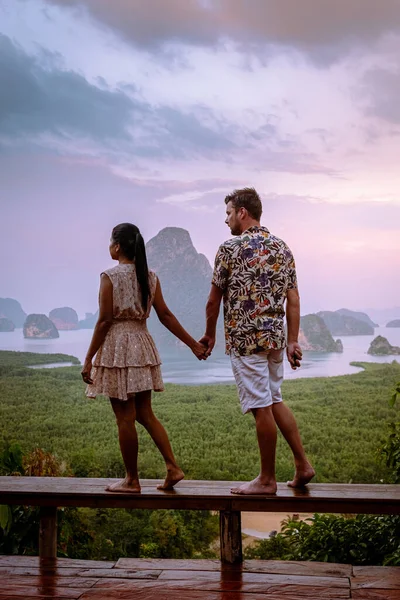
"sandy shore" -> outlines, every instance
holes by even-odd
[[[281,529],[281,522],[289,516],[293,518],[293,514],[278,513],[242,512],[242,532],[247,535],[257,538],[264,539],[268,537],[271,531],[275,531],[279,532]],[[302,520],[312,517],[312,514],[304,513],[299,513],[298,518]]]

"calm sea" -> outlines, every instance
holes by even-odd
[[[400,329],[380,327],[375,329],[374,335],[341,337],[345,351],[341,354],[335,353],[316,353],[306,352],[300,369],[293,371],[285,363],[285,378],[290,379],[301,377],[320,377],[341,375],[354,373],[361,370],[349,364],[353,361],[388,362],[395,360],[400,361],[400,356],[373,357],[366,354],[372,339],[378,335],[384,335],[392,345],[400,346]],[[163,362],[162,369],[165,382],[196,385],[214,383],[234,383],[229,358],[223,354],[223,350],[215,350],[209,360],[200,362],[185,348],[174,354],[160,352]],[[11,332],[0,332],[0,350],[9,350],[42,353],[63,353],[73,355],[83,361],[92,335],[92,330],[60,331],[60,338],[52,340],[42,340],[24,339],[21,328]]]

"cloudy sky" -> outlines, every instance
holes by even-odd
[[[108,243],[110,230],[117,222],[132,221],[140,227],[146,240],[168,225],[187,228],[197,249],[212,261],[219,244],[230,236],[224,221],[224,196],[236,187],[252,185],[262,194],[264,209],[262,223],[288,242],[296,256],[304,313],[322,309],[384,307],[400,305],[399,257],[400,253],[400,0],[163,0],[0,0],[0,296],[18,298],[26,312],[47,312],[56,306],[72,305],[81,315],[96,308],[99,271],[109,266]]]

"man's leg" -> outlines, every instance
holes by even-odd
[[[270,379],[270,386],[273,403],[272,408],[275,421],[282,434],[292,450],[296,469],[294,479],[287,484],[291,487],[301,487],[307,484],[315,474],[314,470],[306,457],[298,427],[293,414],[289,408],[283,403],[280,389],[283,378],[283,351],[271,350],[268,356]]]
[[[154,414],[151,405],[151,390],[136,394],[136,418],[139,423],[144,426],[152,438],[163,457],[166,464],[167,474],[164,484],[158,486],[158,489],[171,489],[180,481],[184,478],[184,473],[177,463],[175,459],[169,439],[166,430]]]
[[[232,493],[243,494],[275,494],[277,489],[275,473],[275,459],[277,435],[276,426],[271,406],[251,410],[255,418],[257,437],[260,452],[261,464],[261,468],[259,476],[249,483],[239,487],[231,489]]]
[[[273,413],[276,423],[292,451],[295,463],[295,475],[293,480],[288,482],[289,487],[301,487],[307,484],[314,476],[315,472],[312,466],[306,456],[297,424],[292,412],[283,402],[273,403]]]
[[[114,398],[110,398],[111,403],[117,422],[120,448],[126,471],[126,476],[124,480],[107,487],[106,490],[113,492],[121,492],[140,493],[141,489],[139,481],[137,466],[138,448],[138,440],[135,425],[136,412],[135,411],[135,398],[130,398],[126,401]]]
[[[232,367],[238,389],[239,397],[243,413],[251,411],[255,418],[257,437],[260,452],[261,464],[260,475],[249,483],[231,490],[235,494],[276,494],[275,458],[277,431],[272,411],[272,403],[268,380],[269,376],[267,356],[263,352],[249,356],[241,357],[231,355]]]

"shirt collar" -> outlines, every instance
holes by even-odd
[[[260,231],[267,232],[265,233],[270,233],[267,227],[262,226],[254,225],[245,230],[242,234],[242,235],[246,233],[256,233]]]

